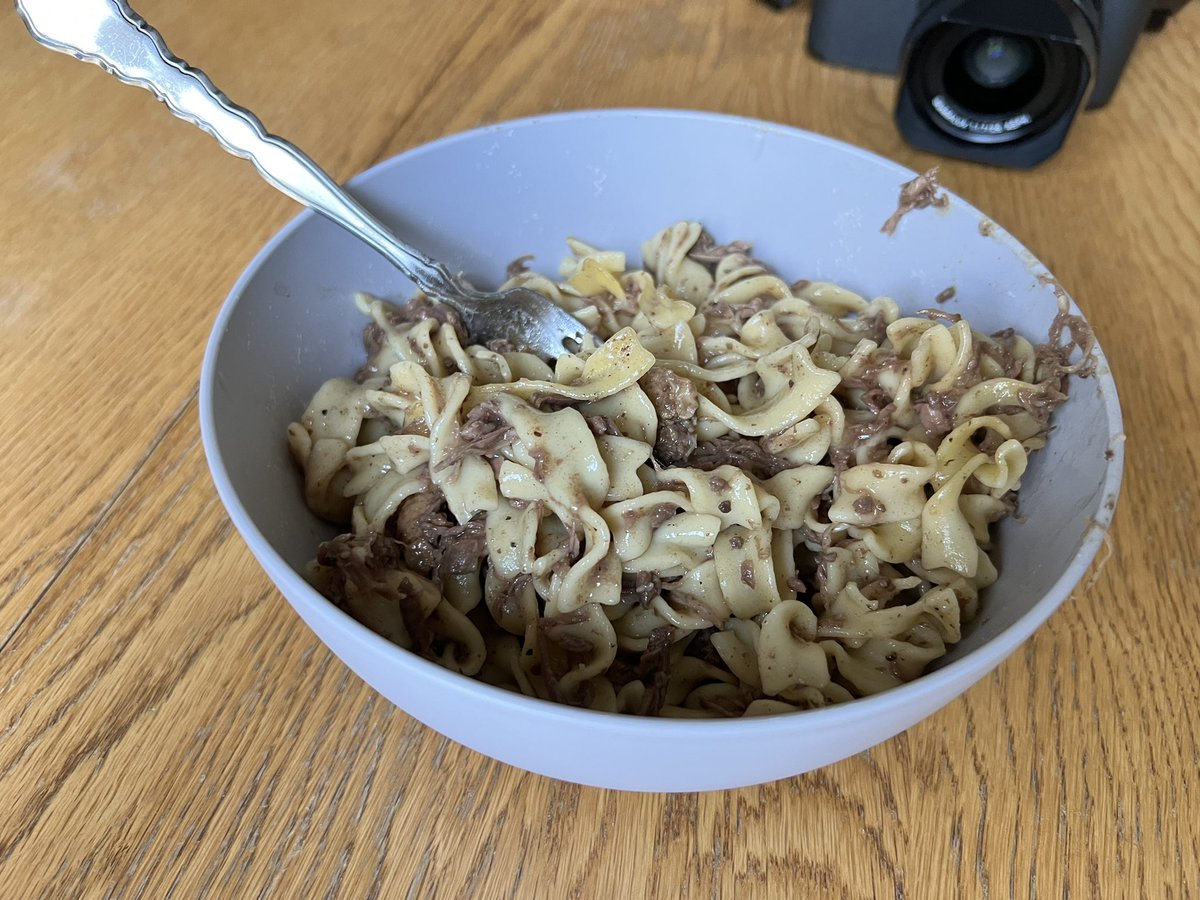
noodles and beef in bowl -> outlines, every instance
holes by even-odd
[[[1123,436],[1114,383],[1079,310],[1028,251],[959,197],[935,193],[882,233],[912,172],[845,144],[775,125],[707,114],[632,110],[558,115],[492,126],[414,149],[355,180],[351,188],[401,234],[489,289],[510,278],[544,291],[579,315],[597,343],[551,362],[512,344],[481,347],[373,252],[313,215],[302,215],[258,254],[218,316],[201,375],[200,410],[206,453],[221,500],[263,570],[323,644],[390,701],[451,739],[518,767],[585,784],[636,790],[700,790],[749,784],[804,772],[875,745],[941,708],[1003,661],[1068,597],[1102,543],[1120,486]],[[562,270],[564,235],[581,235]]]
[[[322,593],[380,635],[455,671],[534,697],[614,712],[689,717],[786,713],[874,694],[913,679],[957,641],[998,573],[990,555],[993,523],[1013,514],[1029,454],[1045,446],[1052,411],[1067,399],[1068,377],[1091,374],[1091,329],[1063,303],[1045,342],[1036,345],[1010,328],[985,336],[960,315],[932,308],[904,316],[891,298],[867,299],[830,283],[785,281],[740,242],[719,245],[699,223],[678,222],[644,243],[644,267],[631,267],[624,254],[575,241],[555,280],[513,264],[510,281],[540,291],[581,319],[604,343],[548,363],[517,345],[473,345],[454,312],[421,296],[400,307],[361,295],[367,357],[356,377],[330,379],[288,434],[312,512],[349,529],[321,545],[308,574]]]

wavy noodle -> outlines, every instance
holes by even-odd
[[[698,223],[680,222],[643,244],[644,269],[629,269],[625,255],[571,239],[557,281],[514,264],[507,285],[524,284],[575,314],[601,341],[548,363],[514,342],[473,345],[455,314],[420,295],[402,307],[359,294],[368,359],[356,377],[328,380],[287,435],[312,511],[350,530],[320,547],[309,572],[315,586],[385,638],[454,670],[530,696],[611,712],[679,717],[767,715],[834,704],[910,682],[953,647],[998,574],[991,557],[993,524],[1012,513],[1030,453],[1044,446],[1051,411],[1065,399],[1067,376],[1089,372],[1090,333],[1063,306],[1046,344],[1037,346],[1010,331],[981,335],[960,317],[937,310],[905,317],[887,297],[869,299],[830,282],[789,283],[752,256],[747,244],[718,245]]]

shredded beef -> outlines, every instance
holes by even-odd
[[[386,333],[376,322],[372,322],[364,327],[362,339],[364,347],[367,353],[368,357],[372,357],[382,349],[385,343]]]
[[[1032,388],[1017,391],[1017,399],[1020,407],[1031,414],[1043,429],[1047,428],[1051,414],[1067,399],[1067,395],[1059,389],[1059,383],[1052,381],[1046,381]],[[1065,378],[1061,384],[1065,387]]]
[[[1096,365],[1094,354],[1096,341],[1093,329],[1082,317],[1070,313],[1065,301],[1052,323],[1047,342],[1057,348],[1065,362],[1074,350],[1079,349],[1083,358],[1079,364],[1074,367],[1074,371],[1082,377],[1093,373]],[[1070,339],[1064,346],[1059,343],[1065,331]]]
[[[881,387],[876,387],[864,392],[860,396],[860,400],[867,409],[878,416],[890,407],[894,411],[893,398]]]
[[[901,186],[897,209],[881,227],[881,231],[889,236],[893,236],[903,217],[914,210],[924,209],[933,206],[942,210],[949,206],[949,196],[943,192],[939,193],[941,189],[939,181],[940,168],[936,166]]]
[[[546,463],[549,461],[549,453],[543,448],[539,447],[535,447],[529,450],[529,455],[533,463],[531,471],[535,479],[540,482],[544,479]]]
[[[579,531],[573,524],[567,529],[567,555],[570,560],[574,561],[578,559],[581,553],[582,546]]]
[[[704,309],[704,313],[707,319],[718,321],[727,322],[737,327],[739,331],[751,317],[774,304],[776,298],[765,296],[757,296],[743,303],[731,304],[723,301],[714,303]]]
[[[733,254],[748,255],[751,251],[751,245],[743,241],[736,241],[726,244],[718,245],[713,238],[706,230],[702,230],[699,236],[688,254],[689,258],[705,264],[714,266],[726,257]]]
[[[428,490],[412,495],[400,505],[396,519],[397,538],[406,550],[406,561],[410,567],[438,582],[444,575],[460,575],[477,571],[480,562],[487,554],[483,513],[463,524],[456,524],[450,515],[440,491],[430,486]]]
[[[860,393],[858,401],[874,414],[879,414],[895,400],[880,384],[880,376],[886,371],[893,370],[904,364],[887,351],[877,350],[869,364],[853,375],[842,374],[840,383],[836,391],[841,394],[848,390],[858,390]]]
[[[807,594],[809,589],[807,583],[797,574],[788,575],[787,582],[787,587],[799,594]]]
[[[340,606],[345,607],[352,592],[362,597],[374,596],[397,604],[403,624],[416,652],[424,654],[432,644],[433,634],[426,623],[425,615],[418,598],[403,589],[404,581],[398,590],[384,577],[388,571],[405,570],[402,547],[399,542],[382,534],[372,533],[365,535],[344,534],[318,545],[317,562],[334,570],[329,583],[330,599]]]
[[[921,425],[931,437],[939,438],[953,430],[955,423],[955,411],[961,396],[961,391],[950,390],[948,391],[930,391],[914,403]]]
[[[652,572],[643,571],[635,573],[633,577],[633,593],[641,605],[648,606],[652,599],[660,593],[662,583],[660,578]]]
[[[539,411],[548,412],[555,412],[573,406],[577,401],[555,394],[544,392],[535,392],[529,399],[529,403]]]
[[[501,414],[496,400],[490,398],[469,411],[458,431],[458,444],[449,451],[438,465],[438,471],[451,466],[470,456],[493,456],[501,449],[516,440],[516,431]]]
[[[703,707],[709,711],[717,713],[727,718],[738,718],[742,717],[753,698],[753,694],[744,688],[739,695],[733,696],[720,695],[705,697],[702,701]]]
[[[856,448],[856,443],[848,436],[839,444],[835,444],[829,448],[829,463],[839,475],[851,466]]]
[[[635,602],[644,607],[648,607],[654,598],[659,595],[662,582],[656,575],[648,571],[643,571],[632,574],[625,573],[622,577],[622,588],[621,597],[623,601]]]
[[[336,567],[345,574],[355,579],[372,577],[385,570],[402,567],[403,553],[402,548],[396,540],[377,533],[362,535],[344,534],[320,544],[317,553],[317,561],[320,565]]]
[[[443,553],[438,570],[438,574],[462,575],[477,572],[481,562],[487,555],[485,524],[483,513],[463,524],[455,526],[447,531],[440,540]]]
[[[696,416],[698,409],[698,394],[695,386],[690,380],[663,368],[656,367],[651,369],[641,380],[640,384],[657,411],[659,422],[654,454],[658,461],[667,466],[681,466],[687,463],[697,445],[695,430]]]
[[[582,697],[566,696],[560,685],[561,679],[578,665],[586,663],[595,651],[592,643],[586,638],[564,630],[565,626],[581,624],[589,618],[587,606],[556,616],[539,618],[537,624],[538,639],[537,644],[541,673],[551,699],[557,702],[574,703],[582,701]]]
[[[709,607],[697,598],[685,592],[672,590],[667,593],[667,601],[671,606],[685,611],[715,626],[723,624],[724,620]]]
[[[1015,378],[1020,376],[1022,369],[1022,361],[1017,358],[1015,353],[1016,337],[1014,329],[1010,328],[993,333],[992,341],[976,342],[976,348],[978,353],[991,359],[998,365],[1005,377]]]
[[[830,538],[831,532],[828,515],[831,506],[834,487],[837,482],[833,480],[824,490],[810,501],[809,515],[817,524],[826,523],[824,528],[818,530],[806,523],[801,525],[796,531],[805,543],[797,545],[794,558],[799,571],[807,571],[809,559],[809,555],[800,553],[805,544],[812,546],[825,546]],[[834,468],[838,467],[835,461]],[[842,468],[846,467],[843,461]]]
[[[711,635],[716,632],[716,628],[696,632],[687,646],[686,655],[696,658],[707,664],[724,671],[728,671],[725,662],[711,642]]]
[[[625,307],[631,312],[640,309],[640,298],[643,290],[641,282],[637,279],[630,279],[628,283],[622,285],[624,286],[626,297]]]
[[[1019,391],[1015,407],[995,410],[1000,413],[1022,410],[1031,414],[1043,430],[1048,427],[1051,414],[1065,401],[1069,376],[1073,374],[1086,377],[1095,371],[1095,338],[1090,326],[1081,318],[1070,313],[1065,296],[1060,294],[1060,309],[1051,326],[1047,343],[1035,346],[1036,374],[1037,382],[1029,388]],[[1006,377],[1015,378],[1020,376],[1022,365],[1015,352],[1016,338],[1011,328],[993,334],[993,342],[979,340],[967,368],[957,378],[953,387],[945,391],[929,391],[913,403],[922,425],[933,439],[947,434],[955,426],[955,409],[965,390],[980,382],[980,361],[985,356],[995,361]],[[1079,362],[1071,363],[1070,358],[1078,350],[1080,354]],[[1056,293],[1062,290],[1055,285]]]
[[[434,543],[433,536],[442,533],[454,525],[439,489],[432,487],[412,495],[400,504],[396,517],[397,538],[406,550],[406,559],[410,567],[417,571],[430,572],[436,569],[441,555]]]
[[[823,608],[825,594],[828,581],[828,568],[830,564],[836,562],[838,556],[831,550],[835,537],[833,527],[826,527],[819,537],[819,549],[815,555],[816,564],[814,574],[814,582],[816,589],[816,602]],[[814,610],[820,612],[820,607]]]
[[[698,394],[694,384],[688,379],[663,368],[656,367],[651,369],[642,379],[641,386],[655,406],[660,418],[675,419],[688,419],[694,417],[698,410]]]
[[[539,624],[544,630],[552,632],[559,627],[581,624],[589,620],[590,611],[586,605],[569,612],[541,618]],[[567,645],[579,649],[583,648],[578,635],[556,635],[557,640]],[[592,643],[585,638],[588,648],[592,648]]]
[[[861,422],[857,425],[848,426],[845,431],[858,440],[864,440],[875,437],[879,433],[886,431],[892,426],[892,417],[896,410],[895,403],[888,403],[887,406],[871,410],[875,415],[871,417],[870,421]]]
[[[693,423],[687,420],[671,419],[660,420],[654,451],[655,458],[665,466],[680,466],[685,464],[697,443]]]
[[[527,344],[509,339],[494,339],[487,342],[485,346],[493,352],[502,354],[509,353],[530,353],[537,355],[538,351],[534,348]]]
[[[487,600],[488,607],[497,622],[506,617],[520,612],[519,605],[520,599],[526,588],[532,580],[532,575],[528,573],[519,573],[511,579],[500,581],[498,590]]]
[[[389,323],[396,327],[414,324],[427,319],[434,319],[441,325],[449,325],[455,332],[461,342],[467,342],[468,336],[459,314],[449,307],[431,300],[423,295],[417,295],[403,305],[389,309],[386,315]]]
[[[887,321],[882,313],[876,313],[869,316],[858,318],[849,330],[854,333],[870,340],[877,344],[882,344],[886,338]]]
[[[855,499],[852,505],[855,512],[863,516],[874,517],[879,515],[886,511],[886,507],[872,496],[864,495]]]
[[[646,692],[639,712],[643,715],[658,715],[664,704],[670,679],[671,650],[674,637],[674,628],[670,626],[661,626],[652,630],[649,636],[648,645],[642,656],[638,666],[639,677],[646,686]]]
[[[657,505],[650,510],[649,519],[652,527],[657,528],[675,516],[679,510],[678,506],[672,503],[663,503]]]
[[[859,446],[891,427],[895,406],[892,402],[875,411],[872,418],[865,422],[847,425],[840,443],[830,448],[830,462],[834,469],[839,473],[850,466]]]
[[[753,560],[746,559],[742,561],[740,568],[740,579],[744,584],[752,589],[756,587],[756,580]]]
[[[494,398],[485,401],[468,412],[459,430],[459,438],[461,442],[472,444],[480,444],[494,441],[498,435],[502,436],[512,428],[500,413],[498,401]],[[515,435],[507,439],[515,439]]]
[[[758,478],[766,479],[795,466],[790,461],[764,450],[759,441],[731,434],[718,437],[711,441],[699,443],[687,462],[689,466],[710,472],[723,465],[732,465]]]
[[[373,321],[364,327],[362,338],[368,361],[355,373],[354,380],[360,384],[380,374],[380,370],[377,359],[386,342],[386,335],[383,329]]]
[[[859,586],[860,591],[867,600],[877,604],[882,609],[896,594],[892,580],[886,577],[880,577]]]
[[[595,436],[619,436],[622,434],[611,417],[599,415],[587,416],[585,421]]]
[[[998,432],[990,428],[982,428],[982,435],[977,431],[974,437],[976,445],[980,451],[992,457],[998,449],[1006,440],[1004,436]]]
[[[511,279],[528,271],[528,263],[535,258],[531,255],[523,255],[511,261],[506,267],[506,276]]]
[[[957,313],[930,308],[918,310],[917,315],[921,315],[933,321],[948,325],[956,324],[962,320],[962,315]]]
[[[615,690],[619,692],[623,687],[632,682],[638,680],[637,664],[637,657],[624,653],[618,653],[604,674]]]
[[[1052,282],[1059,301],[1059,310],[1050,327],[1047,343],[1035,346],[1037,376],[1043,385],[1066,398],[1068,377],[1073,374],[1082,378],[1094,375],[1096,367],[1096,339],[1091,326],[1081,317],[1070,313],[1066,294],[1056,282]],[[1077,363],[1070,363],[1071,356],[1077,349],[1081,356]],[[1062,342],[1064,334],[1068,337],[1066,343]]]

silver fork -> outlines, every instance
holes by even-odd
[[[291,143],[268,133],[253,112],[232,103],[204,74],[173,55],[160,35],[123,0],[16,0],[16,9],[35,40],[49,48],[96,64],[125,83],[149,89],[177,116],[207,131],[230,153],[250,160],[264,179],[285,194],[331,219],[376,249],[427,294],[458,311],[472,340],[480,344],[502,339],[552,358],[583,345],[591,336],[578,320],[536,291],[520,287],[496,293],[475,290],[440,263],[400,240],[335,182],[312,159]]]

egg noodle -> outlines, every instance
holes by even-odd
[[[326,596],[383,637],[455,671],[534,697],[621,713],[695,717],[754,715],[816,707],[876,693],[916,678],[955,643],[998,573],[991,557],[992,524],[1011,513],[1029,453],[1044,446],[1051,411],[1065,399],[1067,377],[1092,368],[1092,334],[1062,297],[1048,343],[1036,346],[1010,329],[987,337],[940,308],[907,317],[886,297],[869,301],[833,283],[787,283],[751,255],[747,244],[718,245],[698,223],[680,222],[643,245],[644,270],[628,270],[625,255],[572,240],[557,281],[512,264],[508,283],[533,287],[575,315],[603,342],[548,363],[515,344],[471,345],[455,313],[419,295],[401,307],[359,294],[368,360],[356,377],[329,380],[287,435],[313,512],[350,530],[320,546],[308,577]]]

